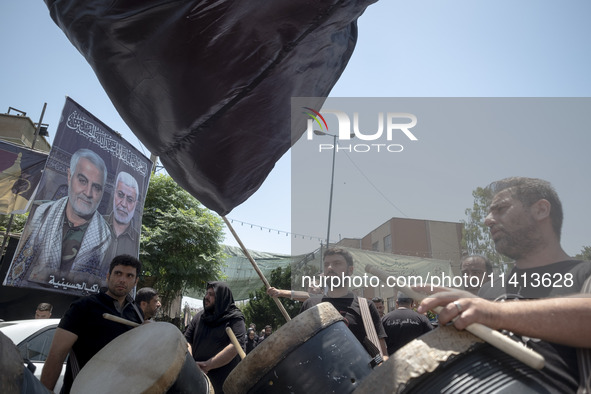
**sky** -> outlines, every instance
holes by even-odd
[[[458,1],[405,1],[381,0],[369,6],[359,20],[359,35],[355,52],[329,98],[357,98],[360,104],[367,98],[442,98],[441,105],[452,103],[448,98],[493,98],[589,97],[591,92],[591,53],[587,40],[591,33],[587,18],[591,11],[589,1],[502,1],[488,2]],[[581,123],[559,121],[571,112],[554,114],[551,107],[529,113],[528,118],[519,118],[519,127],[485,105],[472,111],[486,113],[481,117],[471,117],[473,123],[489,120],[498,127],[484,131],[480,125],[461,129],[447,128],[444,135],[417,123],[417,143],[405,143],[405,152],[381,162],[383,156],[336,155],[331,241],[344,237],[361,237],[393,216],[456,222],[465,218],[464,210],[472,205],[472,190],[500,178],[516,175],[542,177],[555,186],[563,202],[565,215],[562,240],[566,252],[572,255],[591,243],[589,226],[591,215],[587,202],[591,187],[587,173],[590,167],[588,121],[578,101],[576,113]],[[145,154],[150,155],[122,120],[103,90],[90,67],[51,19],[43,1],[21,0],[0,2],[0,27],[2,59],[0,63],[0,112],[6,112],[11,107],[24,111],[37,123],[44,104],[48,104],[42,123],[49,123],[50,141],[67,96],[71,97]],[[320,240],[326,238],[331,170],[331,154],[318,155],[319,163],[311,168],[296,152],[307,143],[302,138],[276,165],[261,188],[245,202],[227,215],[244,244],[250,249],[285,254],[318,248]],[[303,205],[311,216],[309,220],[298,218],[292,231],[292,211],[298,216]],[[236,240],[227,235],[225,243],[237,246]],[[304,235],[295,247],[293,233]],[[551,125],[538,132],[537,124]],[[369,157],[378,161],[365,163]]]

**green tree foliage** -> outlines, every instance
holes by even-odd
[[[275,330],[287,322],[278,307],[270,296],[266,295],[266,289],[263,284],[260,288],[253,293],[249,293],[249,302],[243,309],[247,326],[251,323],[255,323],[259,332],[267,325],[271,325]],[[271,286],[280,289],[291,289],[291,271],[290,267],[283,269],[280,267],[272,271],[271,275],[267,279]],[[278,298],[285,308],[289,316],[293,318],[298,314],[302,303],[284,298]]]
[[[4,244],[4,240],[8,229],[8,234],[14,235],[17,234],[22,234],[28,215],[29,214],[0,215],[0,245]],[[5,245],[8,245],[8,238]],[[1,253],[7,252],[4,249]],[[10,224],[10,228],[8,228]]]
[[[575,256],[575,259],[583,260],[587,260],[591,261],[591,246],[584,246],[580,253]]]
[[[27,214],[4,215],[0,215],[0,231],[3,236],[7,229],[9,223],[10,221],[10,234],[21,234],[24,228],[28,216],[28,212]],[[12,215],[12,221],[10,220]]]
[[[159,293],[165,308],[176,297],[182,295],[187,288],[205,290],[206,282],[218,278],[220,274],[220,268],[224,258],[220,244],[223,240],[222,221],[218,216],[205,208],[187,192],[178,186],[170,176],[156,174],[152,176],[145,203],[142,224],[140,255],[144,268],[144,277],[143,284],[154,287]]]
[[[489,189],[479,187],[472,192],[474,199],[473,206],[465,210],[466,220],[460,220],[464,224],[462,234],[462,248],[469,256],[474,254],[486,256],[490,260],[494,266],[502,267],[503,257],[496,252],[493,240],[490,235],[489,229],[484,223],[492,197]]]

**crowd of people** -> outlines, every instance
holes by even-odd
[[[493,329],[502,331],[544,356],[546,363],[541,372],[543,382],[558,392],[588,392],[591,382],[591,336],[587,335],[591,322],[591,262],[573,259],[566,254],[559,244],[563,217],[561,202],[550,184],[539,179],[523,178],[508,178],[491,184],[489,188],[493,196],[485,222],[489,229],[497,251],[513,260],[515,265],[508,274],[514,281],[503,280],[492,274],[492,265],[484,256],[466,256],[460,263],[461,275],[478,278],[478,286],[468,286],[464,289],[440,288],[420,299],[414,299],[401,291],[396,294],[395,305],[385,305],[384,300],[378,297],[369,300],[357,295],[342,280],[340,286],[300,292],[269,287],[266,292],[273,297],[286,297],[301,301],[300,314],[323,302],[331,303],[341,315],[348,328],[372,358],[385,361],[412,340],[442,325],[454,325],[459,331],[474,323],[481,323]],[[104,312],[141,324],[150,323],[161,305],[157,292],[150,288],[139,289],[134,300],[129,294],[137,284],[141,269],[141,261],[128,255],[119,255],[112,259],[106,277],[107,288],[105,292],[84,297],[74,302],[62,318],[53,340],[40,380],[48,389],[53,390],[63,362],[68,359],[63,392],[68,392],[79,370],[102,348],[115,338],[133,328],[103,318]],[[244,315],[235,303],[231,289],[223,282],[208,282],[203,302],[204,309],[194,316],[184,333],[190,353],[196,365],[210,380],[216,393],[223,393],[224,380],[241,360],[238,346],[248,355],[274,333],[270,324],[259,333],[252,322],[247,329]],[[350,253],[344,248],[330,248],[325,251],[323,276],[353,276],[354,261]],[[561,285],[531,286],[541,276],[562,277]],[[43,303],[37,307],[36,318],[51,317],[51,305]],[[431,321],[425,314],[441,306],[435,321]],[[233,343],[227,332],[229,327],[238,344]]]

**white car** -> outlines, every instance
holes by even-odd
[[[29,359],[36,367],[34,375],[38,378],[40,378],[44,363],[47,357],[52,340],[60,319],[32,319],[28,320],[20,320],[0,322],[0,331],[15,343],[23,359]],[[66,367],[65,362],[62,371],[53,392],[59,393],[60,392]]]

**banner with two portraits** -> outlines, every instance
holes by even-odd
[[[138,257],[142,216],[146,192],[150,178],[152,162],[115,132],[71,99],[67,98],[53,144],[24,230],[3,285],[43,289],[77,295],[96,293],[105,285],[110,262],[116,255],[127,254]]]

